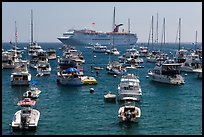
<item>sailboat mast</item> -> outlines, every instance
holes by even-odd
[[[31,10],[31,45],[33,42],[33,10]]]
[[[128,33],[130,34],[130,18],[128,18]],[[130,45],[130,36],[128,38],[128,42]]]
[[[115,6],[114,8],[113,17],[113,21],[112,32],[114,32],[115,26]]]
[[[16,20],[15,23],[15,49],[16,51],[17,43],[17,34],[18,36],[17,31]]]
[[[180,37],[181,33],[181,18],[179,18],[179,39],[178,37],[179,41],[179,51],[180,49],[180,43],[181,35]]]
[[[197,31],[196,29],[196,34],[195,45],[195,49],[196,51],[197,41]]]
[[[150,28],[148,40],[148,48],[149,46],[151,34],[152,25],[150,25]]]
[[[113,49],[114,47],[114,34],[115,22],[115,7],[114,7],[113,20]]]
[[[162,32],[161,45],[161,50],[162,48],[162,43],[166,44],[165,43],[165,17],[163,20],[163,27]]]
[[[152,35],[151,33],[152,39],[152,46],[153,44],[153,40],[154,42],[153,37],[153,15],[152,17]]]
[[[165,43],[165,17],[164,19],[164,45]]]
[[[157,14],[157,19],[156,32],[156,42],[158,45],[158,12]]]
[[[130,33],[130,18],[128,18],[128,33]]]

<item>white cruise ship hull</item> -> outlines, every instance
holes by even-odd
[[[67,45],[71,45],[75,46],[80,45],[96,45],[94,44],[99,43],[100,45],[107,46],[112,45],[113,41],[113,36],[114,38],[114,44],[115,46],[124,45],[135,45],[138,39],[136,35],[136,34],[118,33],[114,34],[108,33],[89,33],[71,32],[73,33],[68,33],[70,34],[62,37],[58,37],[58,40],[62,42],[63,44]]]

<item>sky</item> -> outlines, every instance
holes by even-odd
[[[123,29],[128,32],[128,17],[130,20],[130,33],[136,33],[138,37],[138,42],[148,42],[151,25],[151,18],[154,17],[153,26],[154,38],[156,38],[155,33],[156,35],[157,14],[158,12],[158,38],[160,43],[162,35],[163,20],[165,17],[165,42],[175,42],[178,35],[179,18],[181,18],[181,42],[196,42],[196,30],[198,34],[197,36],[198,42],[202,42],[202,2],[2,2],[2,42],[15,41],[15,20],[17,24],[18,38],[18,42],[30,42],[31,10],[33,10],[34,30],[34,41],[41,42],[61,42],[56,38],[62,36],[63,33],[69,29],[92,29],[96,31],[108,32],[112,31],[113,17],[113,10],[115,6],[116,24],[123,24],[119,31]]]

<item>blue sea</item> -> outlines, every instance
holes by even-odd
[[[103,95],[110,91],[115,94],[117,94],[117,87],[121,78],[120,76],[115,77],[112,75],[107,74],[105,69],[99,71],[98,77],[96,77],[96,72],[90,69],[92,64],[105,68],[109,59],[108,55],[101,53],[94,53],[88,48],[84,46],[75,47],[82,52],[85,60],[84,69],[84,74],[90,76],[94,76],[99,84],[95,85],[85,85],[77,87],[70,87],[59,85],[56,80],[57,60],[49,60],[52,68],[51,75],[39,77],[36,76],[36,70],[29,68],[29,71],[32,75],[32,80],[39,81],[37,87],[42,91],[38,99],[34,108],[40,111],[40,117],[36,131],[29,131],[13,132],[9,125],[15,112],[21,108],[17,104],[18,101],[22,99],[22,94],[29,88],[24,86],[16,87],[12,87],[10,81],[11,70],[7,69],[2,69],[2,134],[5,135],[83,135],[184,135],[202,135],[202,79],[198,79],[196,74],[189,73],[185,76],[186,73],[181,73],[185,80],[185,84],[178,86],[154,82],[147,78],[146,78],[148,70],[156,65],[152,63],[147,63],[144,57],[144,64],[140,64],[145,68],[133,69],[128,69],[127,73],[135,73],[139,78],[142,91],[142,101],[136,104],[142,111],[141,117],[138,123],[119,123],[118,114],[118,109],[122,104],[116,101],[115,103],[109,103],[104,101]],[[64,46],[60,43],[39,43],[43,49],[54,48],[57,52],[57,56],[61,56],[63,51],[58,48]],[[162,51],[169,54],[169,52],[175,53],[178,48],[178,44],[170,43],[162,47]],[[194,48],[191,43],[182,43],[181,47],[188,49]],[[2,43],[3,49],[6,50],[13,48],[9,43]],[[125,52],[127,46],[119,46],[117,47],[121,54]],[[27,47],[29,43],[18,43],[19,48]],[[118,56],[111,56],[111,60],[118,60]],[[94,93],[90,93],[90,87],[94,88]],[[154,49],[160,49],[160,46],[155,46]],[[26,58],[25,53],[22,58]]]

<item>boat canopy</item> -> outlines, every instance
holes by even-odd
[[[66,73],[71,72],[75,72],[79,73],[78,69],[74,68],[70,68],[66,69],[65,73],[66,71]]]
[[[36,102],[32,100],[29,98],[24,98],[24,100],[20,100],[17,104],[17,105],[24,106],[34,106]]]

